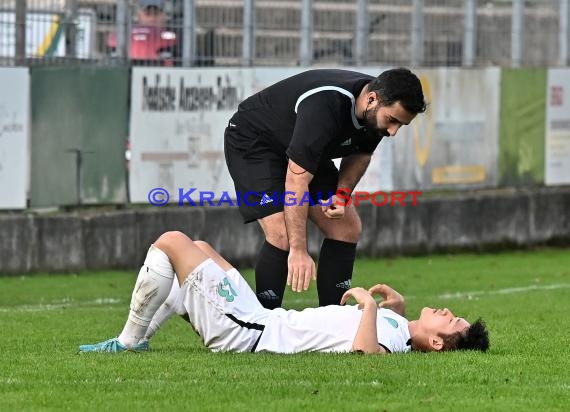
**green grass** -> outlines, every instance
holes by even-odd
[[[78,344],[103,340],[119,333],[126,317],[135,273],[110,272],[7,278],[0,278],[0,411],[27,410],[128,410],[321,411],[452,411],[463,410],[486,411],[568,410],[570,399],[569,315],[570,311],[570,250],[544,250],[540,251],[477,255],[458,255],[357,261],[353,284],[368,286],[378,282],[389,283],[407,296],[408,314],[412,318],[424,305],[448,307],[468,319],[483,316],[491,332],[491,351],[486,354],[473,353],[413,354],[383,356],[310,354],[292,355],[209,353],[182,319],[174,318],[152,340],[152,352],[145,354],[76,354]],[[314,285],[308,293],[287,295],[285,306],[299,308],[316,304]],[[246,277],[251,280],[251,271],[245,271]]]

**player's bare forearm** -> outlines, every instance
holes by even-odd
[[[377,328],[376,324],[377,320],[377,306],[374,300],[372,299],[363,305],[361,320],[354,340],[352,350],[367,353],[379,353],[384,352],[382,347],[378,344],[377,335]]]
[[[356,186],[366,171],[371,159],[371,154],[353,154],[342,159],[339,171],[339,178],[337,188],[340,189],[349,189],[351,192]]]
[[[298,205],[293,206],[285,206],[284,209],[285,222],[290,249],[294,251],[307,250],[306,230],[308,211],[308,205],[296,206]]]
[[[315,265],[307,250],[306,229],[309,206],[309,201],[302,201],[306,193],[308,193],[308,184],[312,178],[311,174],[290,160],[286,177],[285,187],[287,191],[293,194],[294,199],[290,199],[289,203],[295,203],[290,205],[284,205],[284,214],[287,233],[290,249],[288,259],[288,267],[287,284],[291,286],[293,291],[298,292],[308,289],[311,280],[315,278]]]
[[[285,188],[286,192],[293,193],[294,201],[290,197],[287,202],[293,205],[284,205],[284,213],[285,221],[290,248],[292,250],[307,250],[306,229],[309,206],[309,202],[304,202],[300,205],[304,195],[308,192],[308,187],[313,175],[298,166],[294,162],[290,161],[288,171],[286,177]]]
[[[343,294],[340,302],[343,306],[350,298],[354,298],[362,311],[362,316],[352,346],[352,350],[365,353],[385,353],[384,348],[378,343],[377,336],[377,306],[375,301],[370,292],[360,287],[356,287],[350,289]]]

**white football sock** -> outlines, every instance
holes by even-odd
[[[169,294],[167,298],[154,315],[148,327],[143,340],[149,340],[164,323],[175,313],[181,314],[186,312],[182,305],[180,293],[181,289],[177,280],[174,280]],[[177,308],[181,305],[181,309]]]
[[[174,277],[174,271],[167,255],[158,248],[152,245],[147,254],[144,264],[139,272],[131,300],[129,316],[127,321],[118,339],[124,346],[131,346],[137,343],[144,337],[151,320],[156,311],[165,300],[169,294]]]

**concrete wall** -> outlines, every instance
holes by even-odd
[[[118,268],[135,269],[142,263],[147,248],[163,231],[180,229],[194,238],[208,241],[230,261],[240,266],[251,265],[262,240],[261,231],[256,224],[243,225],[236,208],[207,208],[175,207],[118,211],[89,216],[73,214],[50,216],[12,215],[0,216],[0,274],[30,273],[42,271],[61,272]],[[359,247],[360,256],[380,256],[398,254],[418,254],[444,251],[467,250],[487,250],[506,247],[524,247],[539,244],[570,244],[570,187],[484,193],[462,194],[434,197],[428,194],[419,197],[418,206],[375,207],[370,204],[358,206],[364,228]],[[310,230],[309,247],[312,253],[317,253],[322,237],[314,230]]]

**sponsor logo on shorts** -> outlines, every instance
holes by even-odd
[[[261,199],[260,204],[261,206],[265,205],[269,203],[273,203],[274,202],[273,198],[272,198],[265,193],[264,193]]]
[[[337,284],[336,285],[337,288],[346,289],[350,289],[351,287],[351,280],[347,280],[342,282],[341,282]]]
[[[268,290],[258,293],[258,297],[262,299],[269,300],[278,300],[279,298],[279,296],[272,290]]]
[[[235,298],[236,296],[237,298],[237,293],[233,288],[228,278],[226,277],[218,284],[217,289],[217,291],[220,296],[226,299],[227,302],[233,302]]]

